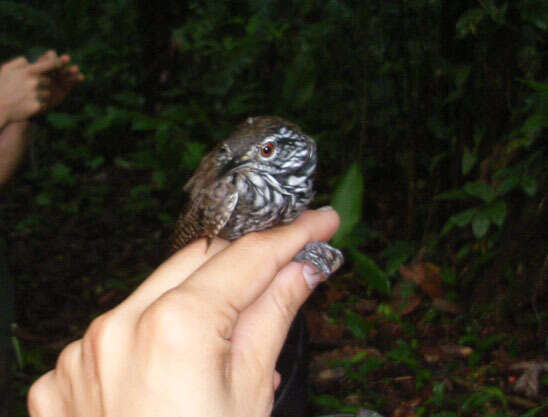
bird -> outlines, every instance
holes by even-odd
[[[278,116],[251,116],[237,126],[234,132],[221,142],[202,159],[197,169],[183,188],[189,195],[189,201],[178,218],[171,241],[171,251],[175,252],[194,240],[204,237],[209,240],[219,237],[232,241],[246,234],[292,222],[309,206],[314,196],[313,184],[317,163],[317,147],[315,141],[301,130],[297,125]],[[318,273],[329,275],[344,263],[342,252],[325,242],[310,242],[295,256],[294,261],[309,263],[315,267]]]

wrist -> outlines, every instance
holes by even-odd
[[[0,107],[0,130],[2,129],[9,124],[9,120],[6,112]]]
[[[14,121],[13,118],[12,110],[10,107],[10,103],[3,102],[1,96],[0,98],[0,128],[3,128],[10,124],[10,123]]]

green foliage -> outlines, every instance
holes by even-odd
[[[363,196],[363,175],[360,167],[358,163],[353,163],[349,168],[335,190],[333,195],[332,204],[333,208],[338,212],[341,218],[341,224],[339,229],[333,238],[332,242],[334,246],[345,247],[346,240],[356,225],[360,222],[362,214]]]
[[[344,1],[258,2],[179,2],[164,0],[154,3],[114,0],[95,2],[78,0],[31,2],[0,1],[0,61],[22,54],[33,60],[50,47],[70,54],[86,76],[86,81],[74,90],[66,103],[48,115],[35,133],[28,164],[11,187],[2,209],[18,213],[0,217],[1,232],[27,242],[33,238],[55,240],[60,226],[82,221],[86,242],[108,233],[109,246],[124,241],[120,252],[160,251],[182,204],[182,187],[205,153],[247,115],[278,114],[299,123],[318,143],[317,203],[334,205],[341,217],[341,226],[331,243],[344,249],[347,261],[343,271],[360,298],[366,295],[382,298],[376,312],[388,322],[399,322],[390,303],[391,288],[402,279],[399,267],[425,259],[441,267],[444,290],[463,305],[474,305],[472,295],[486,288],[517,288],[525,276],[529,285],[508,295],[522,294],[527,301],[533,299],[531,277],[539,276],[539,259],[544,259],[545,243],[538,231],[545,204],[548,158],[548,92],[547,63],[548,2],[541,0],[458,2],[443,1],[353,2]],[[425,385],[429,378],[419,362],[415,346],[398,344],[387,359],[412,369]],[[368,340],[373,330],[361,313],[343,307],[345,328],[358,340]],[[100,292],[112,287],[122,289],[137,273],[120,270],[114,279],[96,272]],[[469,360],[479,362],[495,342],[470,330],[463,340],[479,352]],[[488,390],[466,400],[467,407],[492,402],[505,409],[505,402],[497,391]],[[439,385],[431,406],[438,415],[455,415],[440,407],[458,408]],[[364,359],[348,366],[348,373],[367,375],[376,367]],[[335,397],[321,396],[315,400],[327,408],[343,410],[346,405]],[[34,288],[31,274],[20,279],[21,287]],[[72,233],[68,247],[79,245]],[[546,315],[535,310],[534,318]]]
[[[485,411],[491,402],[499,403],[503,408],[503,413],[497,415],[505,416],[509,415],[508,410],[508,402],[506,397],[499,387],[489,386],[491,387],[486,387],[481,390],[470,395],[463,403],[461,407],[462,411],[466,413],[474,411],[483,410]]]
[[[378,290],[387,294],[390,292],[390,282],[386,273],[377,265],[373,259],[355,250],[351,250],[351,254],[357,270],[363,280],[370,288]]]
[[[522,417],[532,417],[541,415],[540,413],[544,410],[548,410],[548,401],[543,401],[545,402],[541,405],[537,407],[535,407],[529,410],[525,413],[520,416]]]

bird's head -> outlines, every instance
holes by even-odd
[[[227,139],[220,144],[216,150],[216,157],[218,164],[222,167],[219,173],[219,177],[231,172],[245,171],[246,170],[267,173],[273,176],[286,175],[303,175],[309,178],[313,173],[317,164],[316,145],[313,139],[303,133],[295,124],[275,116],[260,116],[249,118],[241,124],[237,128]]]

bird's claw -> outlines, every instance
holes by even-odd
[[[317,270],[317,274],[323,274],[327,277],[338,269],[344,262],[344,258],[342,252],[325,242],[320,242],[312,242],[306,245],[304,249],[299,252],[295,257],[294,260],[298,262],[307,262],[313,265]]]

